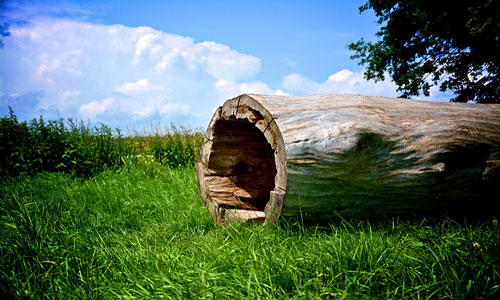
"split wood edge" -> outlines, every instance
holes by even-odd
[[[246,95],[242,95],[226,101],[221,107],[217,108],[210,122],[204,137],[201,149],[200,159],[195,166],[199,193],[205,206],[216,223],[220,224],[251,221],[264,221],[274,223],[280,216],[283,204],[283,200],[286,190],[287,177],[285,144],[279,128],[274,121],[275,119],[270,112],[257,101]],[[209,168],[213,145],[217,140],[216,128],[217,123],[225,120],[241,120],[246,121],[255,126],[265,138],[268,145],[274,153],[274,166],[276,173],[274,177],[274,186],[270,191],[264,208],[259,210],[254,209],[241,209],[239,203],[235,203],[241,200],[235,196],[232,203],[223,203],[213,196],[210,190],[215,188],[206,181],[216,175],[215,171]]]

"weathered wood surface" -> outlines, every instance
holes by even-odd
[[[319,95],[303,97],[288,97],[245,94],[229,100],[216,110],[205,134],[200,159],[196,166],[198,184],[201,198],[214,218],[219,222],[238,219],[262,219],[263,211],[266,218],[302,214],[304,218],[327,219],[338,214],[345,216],[359,216],[375,214],[452,208],[489,209],[495,208],[500,198],[496,187],[500,182],[500,106],[472,104],[436,102],[356,95]],[[258,212],[242,214],[243,209]]]

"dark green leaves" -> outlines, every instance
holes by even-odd
[[[366,65],[365,78],[371,80],[384,80],[387,73],[397,85],[402,97],[417,96],[421,94],[428,96],[431,86],[438,85],[441,91],[452,91],[457,95],[452,101],[464,102],[471,101],[482,103],[500,103],[500,54],[500,0],[450,1],[424,1],[420,0],[400,1],[391,1],[371,0],[360,8],[360,12],[373,9],[381,26],[377,35],[381,39],[375,43],[367,42],[362,39],[347,46],[356,53],[350,57],[359,60],[359,65]]]

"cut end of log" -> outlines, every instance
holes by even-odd
[[[200,160],[196,166],[198,186],[200,194],[204,203],[214,219],[217,223],[242,222],[251,220],[262,221],[268,219],[273,221],[280,215],[286,180],[286,160],[283,139],[278,127],[274,124],[274,118],[261,104],[246,95],[229,100],[221,107],[217,109],[210,123],[204,138]]]

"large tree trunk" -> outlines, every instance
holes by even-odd
[[[448,103],[354,95],[321,95],[302,97],[288,97],[245,94],[229,100],[216,110],[204,136],[200,161],[196,164],[197,178],[200,195],[212,216],[219,222],[298,215],[315,220],[329,219],[333,216],[371,216],[378,213],[401,213],[412,211],[464,208],[488,210],[495,206],[500,196],[492,193],[500,183],[500,105]]]

